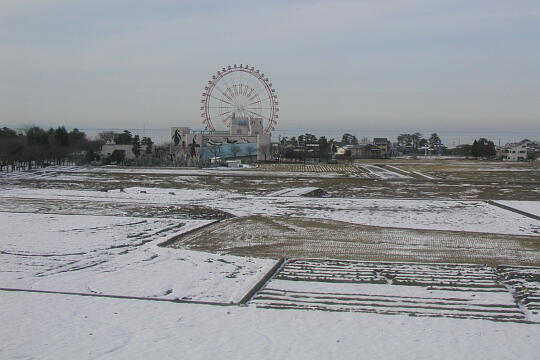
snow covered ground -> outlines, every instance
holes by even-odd
[[[433,302],[452,302],[477,315],[480,310],[507,312],[510,317],[519,315],[508,292],[484,293],[470,290],[467,283],[459,290],[439,289],[432,299],[426,299],[434,290],[405,284],[400,291],[386,283],[364,284],[324,283],[323,279],[273,279],[249,306],[234,306],[275,264],[274,260],[235,256],[159,247],[159,243],[207,224],[212,221],[152,217],[91,215],[102,204],[135,204],[141,207],[155,205],[156,211],[169,205],[186,207],[203,206],[235,215],[336,220],[369,226],[528,235],[534,241],[540,230],[539,221],[478,201],[466,201],[277,197],[242,195],[227,191],[193,190],[150,187],[135,187],[103,191],[22,188],[17,179],[59,177],[68,180],[83,180],[90,175],[107,177],[108,173],[147,174],[152,185],[152,175],[177,174],[188,180],[190,175],[237,174],[239,170],[198,170],[109,168],[89,169],[68,167],[62,170],[48,169],[0,176],[16,180],[0,186],[0,196],[4,202],[25,198],[24,209],[4,208],[0,215],[0,289],[0,358],[35,358],[44,359],[103,358],[126,359],[142,358],[231,359],[255,358],[260,359],[385,358],[536,359],[540,350],[540,325],[468,319],[430,318],[403,315],[410,306],[443,307],[453,315],[464,310]],[[538,268],[505,267],[504,281],[517,295],[536,302]],[[307,309],[314,300],[325,304],[324,291],[338,298],[324,311],[265,309],[256,306],[272,307],[265,294],[281,304],[293,300]],[[358,312],[361,307],[351,304],[351,295],[369,310],[385,307],[385,297],[398,296],[397,311],[392,316]],[[347,270],[316,267],[317,275],[301,263],[291,275],[298,276],[349,276]],[[487,285],[500,280],[488,272],[466,278],[478,285]],[[40,207],[30,208],[34,199],[56,202],[49,214],[40,213]],[[404,281],[370,269],[366,274],[379,280]],[[177,300],[219,302],[225,306],[173,303]],[[73,202],[78,202],[77,215],[68,213]],[[26,290],[61,292],[65,294],[37,293]],[[105,298],[101,295],[127,296],[132,298]],[[260,175],[256,170],[240,170],[247,174]],[[68,295],[64,292],[82,293],[88,296]],[[92,204],[85,215],[84,204]],[[412,271],[417,278],[421,269]],[[286,176],[303,176],[297,172]],[[62,214],[53,213],[63,207]],[[348,312],[340,312],[349,305]]]
[[[378,166],[372,165],[360,165],[360,167],[364,169],[371,175],[376,178],[385,179],[408,179],[412,178],[410,176],[401,174]]]
[[[394,359],[538,359],[540,325],[474,320],[462,320],[439,318],[422,318],[398,315],[384,316],[373,314],[261,309],[253,307],[226,307],[47,294],[0,292],[0,342],[0,357],[4,359],[194,359]]]
[[[25,179],[33,179],[44,178],[52,176],[69,176],[70,173],[80,177],[84,174],[135,174],[158,175],[200,176],[201,175],[222,175],[261,176],[261,171],[249,168],[229,168],[225,167],[213,168],[146,168],[106,166],[102,167],[88,167],[65,166],[61,167],[52,167],[21,172],[0,173],[0,177],[16,179],[16,178]],[[301,176],[310,177],[314,175],[312,172],[306,171],[302,172],[294,171],[281,171],[277,171],[265,172],[264,176],[275,177],[297,177]],[[317,173],[317,177],[340,177],[345,175],[337,172],[326,172],[322,173]]]
[[[311,193],[313,193],[317,191],[323,191],[319,188],[315,187],[303,187],[301,188],[287,188],[268,194],[268,196],[275,197],[293,197],[306,196]]]
[[[266,308],[300,309],[391,314],[406,314],[412,316],[439,316],[461,318],[488,319],[500,321],[540,321],[540,315],[538,311],[540,290],[540,283],[533,280],[540,276],[540,268],[506,267],[494,267],[482,265],[448,264],[425,264],[386,262],[367,262],[315,259],[294,259],[286,261],[280,270],[249,303]],[[519,293],[521,288],[525,286],[526,279],[530,280],[526,294]]]
[[[0,242],[0,274],[0,287],[89,293],[113,295],[223,302],[238,302],[273,265],[275,261],[213,254],[199,252],[158,247],[157,244],[180,234],[210,223],[210,221],[122,217],[16,213],[2,213],[0,219],[2,234]]]
[[[506,201],[502,200],[498,200],[494,202],[516,209],[536,216],[540,216],[540,201],[518,201],[510,200]]]
[[[413,171],[411,172],[421,177],[431,180],[434,180],[437,179],[433,177],[425,174],[418,171]]]
[[[26,189],[17,188],[0,190],[0,197],[7,198],[64,199],[103,202],[131,202],[149,204],[202,205],[238,216],[260,215],[267,216],[291,216],[330,219],[364,225],[397,227],[419,229],[462,231],[540,236],[540,222],[536,220],[478,201],[416,200],[335,198],[271,197],[235,194],[224,191],[193,190],[133,187],[121,190],[113,190],[108,192],[68,190]]]

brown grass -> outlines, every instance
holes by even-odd
[[[447,231],[423,230],[366,226],[328,220],[300,218],[266,218],[257,216],[230,219],[210,226],[180,238],[171,247],[182,248],[239,255],[262,257],[327,258],[376,261],[399,261],[456,263],[529,265],[540,266],[540,238],[532,236],[520,236],[480,233]]]

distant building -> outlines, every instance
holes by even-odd
[[[508,143],[498,149],[498,157],[505,161],[524,161],[528,159],[533,159],[537,158],[537,154],[540,153],[540,145],[527,139],[521,141],[516,143]]]
[[[389,153],[391,149],[391,142],[386,138],[374,138],[373,141],[373,145],[377,146],[380,150],[381,149],[383,156]]]
[[[105,159],[111,156],[114,151],[120,151],[124,154],[123,158],[126,160],[132,160],[137,157],[133,151],[133,144],[121,144],[123,145],[116,144],[112,141],[110,141],[103,145],[102,145],[100,153],[101,157]],[[140,152],[143,155],[146,151],[147,145],[141,145]]]
[[[358,144],[356,145],[346,145],[337,147],[337,153],[336,151],[337,158],[344,157],[350,157],[356,159],[364,159],[381,158],[385,157],[385,153],[379,147],[372,144]]]
[[[256,157],[257,160],[268,160],[271,156],[270,152],[271,148],[271,134],[265,133],[263,127],[262,118],[238,118],[233,115],[229,131],[193,131],[187,127],[171,127],[171,140],[170,151],[171,157],[179,159],[192,159],[196,158],[221,159],[226,159],[248,157]]]
[[[127,160],[132,160],[136,158],[135,154],[133,152],[133,145],[127,144],[129,145],[120,145],[108,143],[103,145],[102,146],[100,154],[102,158],[107,158],[111,156],[114,151],[120,151],[124,153],[123,159]]]

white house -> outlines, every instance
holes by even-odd
[[[124,157],[126,160],[130,160],[135,159],[135,155],[133,152],[133,145],[127,145],[107,144],[103,144],[101,150],[101,155],[104,159],[112,155],[112,153],[116,150],[123,151],[124,153]]]
[[[500,156],[503,161],[523,161],[527,159],[527,155],[529,146],[529,141],[524,141],[517,143],[509,143],[503,146],[500,150]]]

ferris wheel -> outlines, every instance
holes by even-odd
[[[243,64],[235,65],[223,68],[211,77],[204,89],[202,96],[201,116],[206,129],[213,132],[215,131],[214,123],[223,122],[229,128],[233,119],[262,119],[265,133],[272,131],[277,123],[279,107],[276,94],[268,78],[258,70]]]

